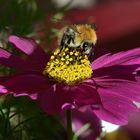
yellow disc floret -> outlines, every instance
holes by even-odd
[[[43,72],[44,75],[47,75],[52,79],[58,82],[61,82],[70,85],[72,85],[86,79],[91,77],[92,73],[92,68],[91,70],[90,62],[88,59],[88,57],[81,52],[75,49],[64,48],[62,49],[57,49],[50,58],[50,60],[47,64]]]

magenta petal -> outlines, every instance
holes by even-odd
[[[93,110],[94,113],[101,119],[114,124],[120,125],[124,125],[128,123],[127,119],[129,118],[125,118],[121,115],[117,113],[117,109],[116,112],[112,111],[110,111],[104,108],[105,107],[100,107],[100,109],[98,110]]]
[[[70,106],[69,107],[73,108],[73,100],[71,95],[69,91],[70,90],[66,90],[68,89],[58,84],[53,84],[55,85],[52,85],[49,89],[44,91],[45,92],[42,92],[38,95],[38,99],[41,105],[44,110],[45,111],[50,114],[60,113],[64,108],[64,107],[66,104]],[[69,106],[66,106],[66,110],[67,108]]]
[[[8,67],[14,68],[19,71],[23,71],[32,70],[30,71],[38,70],[38,68],[31,63],[27,61],[20,58],[21,57],[16,56],[5,50],[1,48],[0,49],[0,64],[4,65]]]
[[[98,87],[98,91],[100,96],[100,93],[104,92],[108,92],[105,94],[109,94],[109,93],[116,96],[119,95],[117,96],[122,96],[129,99],[130,100],[140,102],[140,83],[132,81],[125,80],[119,79],[107,79],[107,77],[102,77],[104,78],[97,78],[95,79],[94,77],[94,81],[95,80]]]
[[[8,92],[6,88],[2,85],[0,85],[0,95],[6,94]]]
[[[12,36],[9,37],[9,42],[14,44],[16,48],[17,48],[21,51],[30,56],[33,55],[34,55],[34,51],[36,51],[36,54],[37,52],[39,56],[43,54],[44,56],[45,54],[45,52],[38,46],[36,42],[32,39],[25,38],[12,35]]]
[[[24,93],[18,94],[14,93],[12,94],[16,97],[23,96],[28,96],[33,100],[37,100],[38,94],[36,93],[31,94],[33,93],[30,94],[28,93]]]
[[[138,83],[124,80],[110,79],[95,79],[98,87],[98,89],[97,89],[101,99],[102,105],[103,106],[95,110],[93,107],[93,110],[96,114],[97,116],[106,121],[117,124],[122,125],[127,123],[130,113],[139,111],[138,110],[138,109],[133,103],[134,100],[137,101],[140,99],[139,90],[140,87]]]
[[[140,67],[140,48],[135,48],[137,49],[128,50],[130,51],[125,51],[114,54],[109,53],[102,56],[97,59],[93,62],[92,63],[91,65],[93,69],[94,70],[105,67],[116,65],[131,65],[138,64]]]
[[[105,67],[94,70],[94,77],[98,77],[105,76],[112,79],[115,78],[120,79],[124,79],[134,81],[136,81],[134,71],[140,66],[138,65],[125,65],[127,66],[121,65],[114,65],[116,66]]]
[[[100,135],[101,131],[101,125],[100,121],[96,116],[95,114],[90,111],[86,110],[85,112],[80,112],[75,110],[74,109],[72,113],[73,115],[72,121],[73,123],[75,133],[81,128],[85,125],[88,124],[90,125],[88,129],[83,133],[81,134],[83,135],[80,135],[81,138],[85,140],[94,140]]]
[[[107,93],[103,92],[101,96],[101,93],[100,93],[103,106],[99,109],[97,110],[93,110],[96,115],[100,118],[106,121],[116,124],[120,125],[124,125],[128,123],[128,119],[130,114],[133,112],[137,112],[138,110],[138,108],[129,100],[123,97],[116,95],[114,95]]]
[[[47,55],[35,41],[31,39],[21,37],[13,36],[15,35],[9,37],[9,42],[15,45],[15,47],[19,49],[21,51],[28,55],[31,58],[29,59],[35,62],[33,63],[35,63],[41,67],[41,68],[45,66],[47,59],[48,61],[49,56],[47,56]]]
[[[74,109],[75,107],[73,104],[69,103],[64,103],[61,108],[63,110]]]
[[[17,96],[27,95],[32,96],[33,94],[37,94],[39,92],[44,90],[45,89],[50,88],[47,86],[49,86],[48,82],[46,78],[42,76],[36,75],[22,74],[24,75],[20,75],[14,76],[10,78],[4,82],[3,81],[3,85],[8,92],[12,93]],[[2,86],[2,83],[1,84]]]
[[[86,126],[84,125],[88,125],[87,129],[85,129],[85,131],[81,134],[80,134],[79,138],[83,140],[94,140],[100,135],[101,131],[101,124],[100,120],[92,111],[92,110],[87,109],[83,112],[80,112],[75,109],[73,109],[72,112],[72,122],[73,130],[75,134],[79,131],[82,130],[80,129]],[[63,120],[64,125],[65,127],[67,126],[66,117],[65,113],[63,113],[65,112],[61,113],[61,117]]]
[[[72,92],[75,100],[76,105],[80,106],[92,104],[101,104],[100,97],[98,94],[98,93],[94,84],[90,85],[92,84],[89,82],[84,82],[72,88]]]

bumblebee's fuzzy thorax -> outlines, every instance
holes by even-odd
[[[77,31],[77,34],[75,38],[75,41],[78,42],[82,43],[82,42],[86,40],[86,41],[93,42],[94,46],[96,44],[97,38],[95,30],[89,25],[85,24],[86,25],[75,25],[71,26],[72,28],[72,30],[73,28],[76,33]]]

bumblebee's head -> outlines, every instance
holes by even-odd
[[[77,48],[81,48],[86,54],[90,53],[92,49],[95,45],[97,40],[97,38],[95,30],[91,25],[83,24],[81,25],[73,25],[65,27],[60,31],[59,41],[59,45],[62,47],[68,47]]]

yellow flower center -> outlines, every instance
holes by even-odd
[[[43,72],[44,75],[48,75],[51,79],[56,80],[54,81],[65,83],[69,85],[72,85],[86,79],[91,77],[92,73],[92,70],[90,65],[90,61],[88,60],[88,56],[77,50],[72,48],[64,48],[60,49],[56,49],[51,57],[49,62],[47,64]]]

